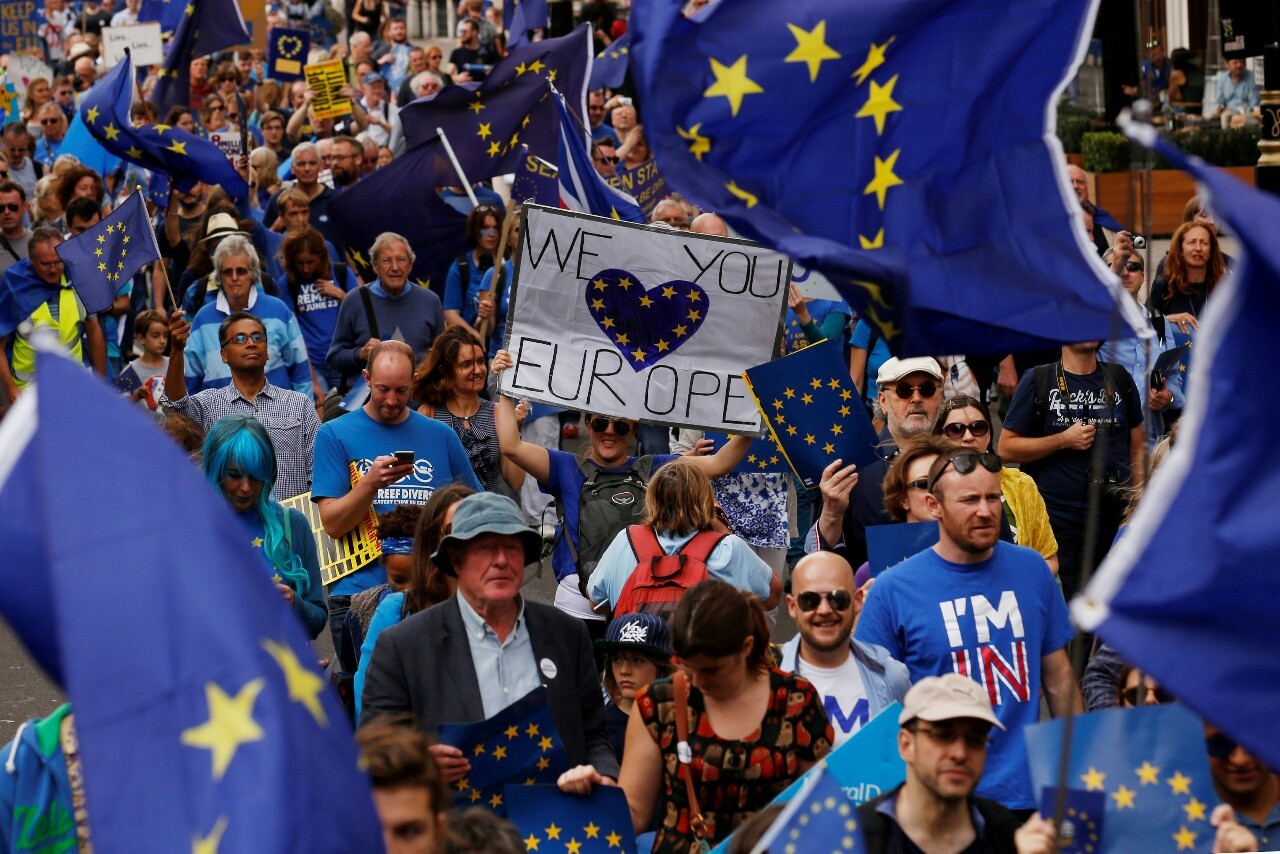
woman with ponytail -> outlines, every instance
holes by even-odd
[[[247,542],[261,554],[264,567],[283,597],[306,626],[313,640],[328,623],[316,547],[307,518],[296,510],[287,510],[270,497],[277,477],[277,461],[268,433],[260,422],[248,415],[228,415],[214,424],[204,442],[202,468],[208,481],[219,489],[247,527]]]

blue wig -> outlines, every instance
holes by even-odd
[[[286,511],[271,496],[277,476],[277,460],[268,433],[259,421],[249,415],[228,415],[217,421],[209,431],[204,442],[202,467],[207,480],[221,491],[222,483],[233,468],[263,484],[254,510],[262,524],[264,533],[263,549],[270,563],[300,598],[310,591],[310,578],[298,555],[290,546]]]

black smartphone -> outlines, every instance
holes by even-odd
[[[409,450],[404,450],[400,451],[395,451],[392,455],[396,458],[397,464],[409,464],[414,461],[415,455],[413,451]]]

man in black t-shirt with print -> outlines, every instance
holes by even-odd
[[[1020,380],[1005,419],[998,450],[1006,462],[1018,463],[1033,477],[1043,497],[1059,548],[1059,576],[1068,599],[1078,591],[1085,559],[1084,542],[1092,479],[1100,479],[1099,528],[1089,566],[1096,567],[1111,545],[1124,512],[1123,489],[1141,482],[1143,443],[1141,397],[1129,373],[1120,366],[1098,361],[1099,341],[1062,346],[1060,361],[1025,372]],[[1095,442],[1105,442],[1105,464],[1101,471],[1092,472]]]

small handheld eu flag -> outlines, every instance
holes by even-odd
[[[146,209],[141,191],[135,190],[127,199],[98,224],[59,245],[56,249],[66,268],[67,280],[76,291],[88,312],[92,314],[109,309],[116,296],[145,265],[159,259],[160,252]]]

